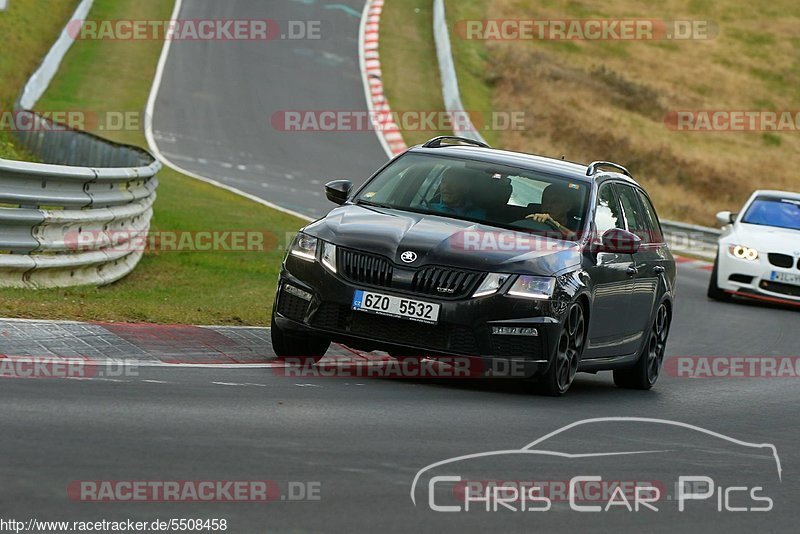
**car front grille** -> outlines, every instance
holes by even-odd
[[[420,268],[415,274],[412,283],[412,291],[416,293],[438,296],[448,298],[458,298],[468,296],[482,277],[482,273],[434,266]]]
[[[768,253],[768,259],[771,264],[778,267],[785,268],[791,268],[794,264],[794,258],[788,255],[775,253]]]
[[[311,323],[316,328],[362,337],[376,341],[396,344],[418,346],[433,351],[442,351],[465,355],[476,355],[480,353],[474,333],[468,328],[443,324],[433,325],[402,319],[354,311],[345,306],[332,303],[323,303],[313,317]]]
[[[416,269],[408,267],[396,267],[388,258],[339,247],[338,252],[338,266],[340,274],[350,282],[371,286],[389,288],[421,295],[435,296],[444,299],[457,299],[469,296],[480,282],[485,273],[441,266],[426,266]]]
[[[776,282],[763,281],[759,284],[761,288],[767,291],[773,292],[795,297],[800,297],[800,286],[798,286]]]
[[[338,248],[338,267],[342,276],[353,282],[370,285],[384,287],[392,287],[393,268],[392,264],[385,258],[378,256],[350,250],[342,248]]]

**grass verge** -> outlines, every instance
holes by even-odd
[[[2,45],[0,56],[0,112],[10,112],[16,99],[25,83],[58,36],[78,4],[80,0],[25,0],[8,3],[6,10],[0,13],[0,38]],[[0,158],[31,161],[37,159],[14,144],[12,132],[6,126],[0,129]]]
[[[713,226],[715,211],[738,208],[755,188],[799,189],[796,170],[800,162],[800,137],[797,130],[778,132],[675,132],[666,126],[665,115],[676,110],[797,110],[800,106],[800,40],[794,30],[800,22],[800,4],[791,0],[743,3],[736,0],[700,1],[665,0],[656,4],[643,0],[616,0],[602,5],[570,0],[553,0],[531,3],[514,0],[449,0],[446,4],[451,29],[456,21],[468,19],[641,19],[710,21],[720,32],[711,39],[676,41],[505,41],[466,40],[451,34],[463,101],[467,109],[525,112],[526,130],[483,133],[494,145],[576,161],[611,160],[626,165],[652,195],[662,217]],[[416,46],[428,52],[416,55],[436,65],[433,40]],[[438,79],[425,78],[426,87],[415,91],[440,92]],[[389,96],[401,91],[391,85],[402,79],[402,73],[387,79]],[[411,35],[420,30],[403,28],[398,20],[393,24]],[[405,18],[405,24],[423,24],[419,19]],[[389,0],[385,8],[406,2]],[[382,50],[392,42],[382,41]]]
[[[385,92],[393,112],[437,112],[444,109],[443,99],[441,94],[439,69],[433,45],[432,12],[432,0],[391,0],[385,3],[381,18],[380,39],[380,54]],[[405,142],[410,146],[421,143],[438,135],[452,135],[452,131],[406,130],[403,133]]]
[[[85,287],[50,290],[0,290],[0,316],[34,318],[200,324],[267,325],[282,255],[281,247],[286,237],[303,225],[303,221],[165,168],[159,175],[160,183],[151,231],[185,232],[238,230],[269,233],[275,236],[263,252],[197,251],[161,252],[148,251],[134,272],[117,283],[101,288]],[[143,112],[162,45],[156,41],[86,41],[74,43],[49,91],[37,106],[39,111],[78,110],[89,112]],[[89,19],[169,19],[173,5],[163,0],[97,0]],[[120,142],[146,146],[143,133],[138,128],[119,131],[94,132]]]

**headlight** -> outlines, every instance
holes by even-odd
[[[301,232],[297,234],[290,248],[290,254],[294,256],[311,262],[316,261],[316,250],[318,241],[317,238],[309,236]]]
[[[335,273],[337,272],[336,265],[336,246],[331,243],[323,241],[322,242],[321,263],[332,272]]]
[[[555,278],[549,277],[527,276],[519,276],[510,289],[508,295],[519,297],[535,299],[548,299],[552,297],[555,287]]]
[[[750,261],[754,261],[758,259],[759,255],[758,251],[754,249],[740,245],[730,245],[729,250],[730,254],[739,259],[742,259]]]
[[[478,297],[487,296],[496,293],[506,280],[508,279],[509,275],[496,273],[489,273],[479,287],[472,296],[473,298]]]

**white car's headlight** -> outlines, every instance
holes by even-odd
[[[321,259],[321,263],[332,272],[335,273],[337,272],[336,263],[336,246],[333,244],[325,241],[321,241],[322,245]]]
[[[736,258],[750,261],[754,261],[759,258],[759,254],[757,250],[752,248],[747,247],[742,245],[730,245],[729,250],[730,254]]]
[[[297,234],[290,248],[290,254],[301,259],[312,262],[316,261],[316,251],[318,242],[317,238],[305,234],[301,232]]]
[[[555,287],[556,280],[552,277],[543,277],[522,275],[516,280],[509,291],[508,295],[519,297],[535,299],[548,299],[552,297]]]
[[[497,292],[506,280],[508,279],[509,275],[497,273],[489,273],[481,284],[472,296],[473,298],[491,295]]]

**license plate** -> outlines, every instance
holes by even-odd
[[[800,286],[800,275],[789,273],[778,272],[772,271],[770,279],[771,281],[780,282],[788,284]]]
[[[375,293],[362,290],[357,290],[354,295],[352,306],[354,310],[401,318],[432,324],[437,324],[441,305],[433,303]]]

